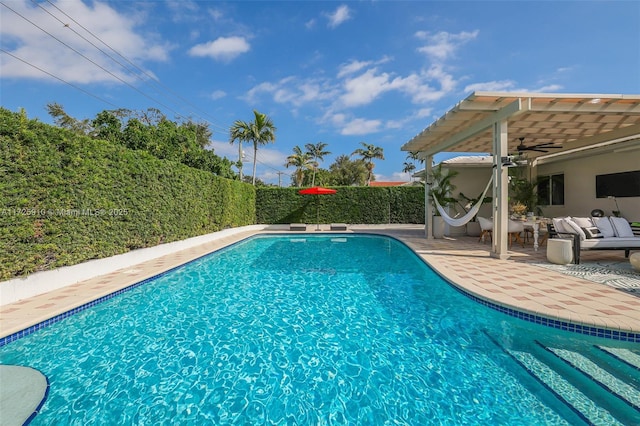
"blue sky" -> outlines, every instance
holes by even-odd
[[[471,92],[484,90],[574,93],[640,93],[640,1],[470,1],[357,1],[149,1],[3,0],[0,6],[0,93],[2,106],[15,111],[24,107],[29,117],[50,123],[45,104],[57,101],[75,118],[92,118],[102,110],[120,108],[139,110],[156,107],[172,119],[186,117],[208,122],[213,133],[211,146],[217,154],[237,161],[237,147],[228,143],[228,129],[236,119],[251,121],[253,108],[268,115],[277,127],[276,142],[258,151],[258,178],[270,183],[278,183],[278,172],[283,172],[282,185],[289,185],[293,169],[283,167],[294,146],[324,142],[331,153],[322,164],[326,169],[339,154],[351,154],[363,141],[383,148],[386,159],[375,163],[376,180],[409,180],[402,170],[407,155],[399,148]],[[252,162],[252,150],[246,149],[245,162]]]

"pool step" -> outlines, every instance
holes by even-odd
[[[628,349],[602,346],[597,346],[598,349],[605,352],[628,365],[629,366],[637,370],[640,370],[640,354],[635,353]]]
[[[608,426],[619,425],[623,425],[605,409],[600,407],[568,381],[560,374],[555,370],[531,353],[513,350],[508,349],[507,352],[534,377],[549,389],[583,419],[588,424]]]
[[[612,394],[616,396],[640,412],[640,390],[632,386],[609,372],[581,353],[565,349],[553,348],[549,347],[547,349],[568,364],[585,375]]]

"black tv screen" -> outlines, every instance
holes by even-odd
[[[622,197],[640,197],[640,170],[636,171],[632,171],[612,174],[596,175],[596,198],[605,198],[609,196]]]

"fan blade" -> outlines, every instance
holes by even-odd
[[[541,143],[533,145],[535,147],[542,147],[548,145],[554,145],[554,143],[552,142],[547,142],[545,143]]]
[[[537,144],[530,147],[533,148],[545,148],[543,149],[551,148],[556,149],[563,148],[560,146],[555,146],[553,142],[547,142],[549,143],[545,143]]]

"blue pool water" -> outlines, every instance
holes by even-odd
[[[591,348],[603,341],[563,332],[515,319],[476,303],[447,284],[402,243],[382,236],[257,236],[176,269],[134,289],[0,348],[0,363],[31,366],[43,372],[50,380],[50,393],[33,425],[142,424],[359,424],[366,425],[397,424],[426,425],[430,424],[537,425],[579,424],[584,420],[515,362],[506,349],[530,350],[540,343],[561,348]],[[622,419],[633,419],[633,409],[627,410]],[[615,409],[617,402],[604,402]]]

